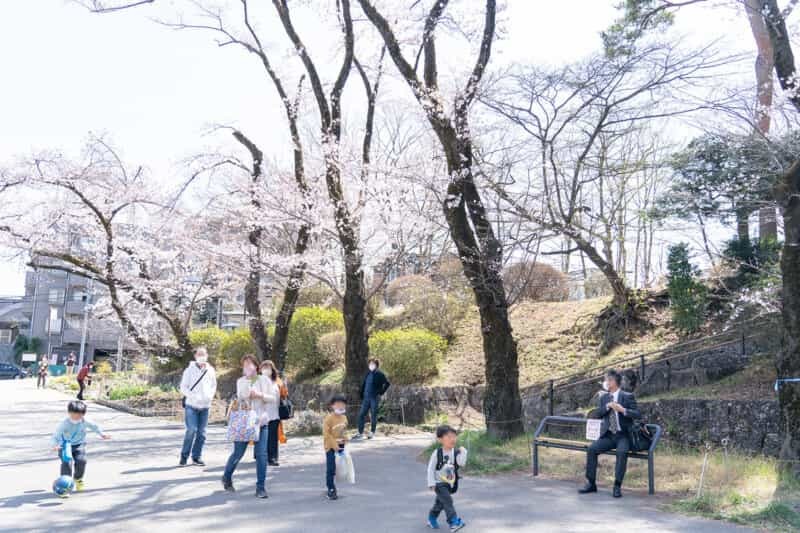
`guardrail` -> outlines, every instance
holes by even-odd
[[[640,382],[644,381],[648,365],[669,362],[675,359],[715,350],[729,346],[739,344],[741,355],[746,355],[747,341],[761,337],[774,332],[765,326],[777,320],[778,312],[739,322],[724,332],[714,335],[683,342],[661,349],[621,358],[599,366],[591,367],[582,371],[567,374],[534,384],[526,388],[538,390],[547,387],[548,415],[554,415],[555,392],[600,379],[604,370],[612,367],[621,370],[638,369]]]

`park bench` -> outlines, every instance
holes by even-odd
[[[553,416],[546,416],[540,423],[534,435],[532,451],[533,476],[537,476],[539,472],[539,465],[538,446],[586,452],[592,442],[541,436],[548,424],[569,424],[577,426],[586,424],[587,419],[575,417]],[[662,427],[656,424],[646,424],[653,437],[648,451],[635,452],[631,451],[627,453],[628,458],[648,460],[648,474],[649,494],[654,494],[654,453],[662,434]],[[616,455],[614,449],[603,453],[607,455]]]

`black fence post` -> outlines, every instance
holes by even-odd
[[[548,415],[552,416],[554,413],[554,382],[551,378],[549,381],[549,387],[548,398],[549,402],[548,411]]]
[[[643,383],[645,379],[645,355],[641,353],[640,358],[640,376],[639,383]]]
[[[746,338],[745,331],[746,330],[742,329],[741,336],[741,355],[744,356],[746,355]]]

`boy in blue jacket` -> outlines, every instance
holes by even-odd
[[[78,400],[73,400],[68,403],[68,417],[60,423],[52,437],[53,450],[58,452],[61,460],[60,475],[73,476],[72,461],[75,466],[74,470],[75,490],[80,492],[84,486],[83,480],[86,464],[85,442],[88,430],[95,432],[104,440],[109,440],[110,436],[104,433],[97,425],[85,420],[85,416],[87,408],[85,402]]]

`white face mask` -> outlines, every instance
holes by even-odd
[[[602,388],[604,391],[608,391],[608,380],[604,380],[602,384]]]
[[[369,370],[371,371],[375,371],[377,368],[378,367],[374,364],[370,364],[369,366]]]
[[[204,364],[207,362],[208,358],[207,356],[197,356],[196,355],[195,360],[198,364]]]
[[[256,368],[252,365],[245,365],[243,368],[244,375],[248,377],[252,377],[256,375]]]
[[[343,415],[346,413],[346,409],[344,408],[336,408],[335,410],[334,408],[334,413],[338,415]]]

